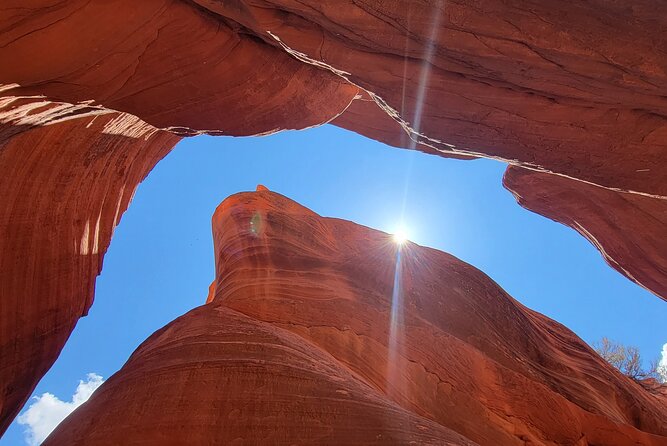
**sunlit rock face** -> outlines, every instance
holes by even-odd
[[[178,139],[172,134],[259,135],[286,129],[301,129],[328,122],[390,144],[449,157],[491,157],[559,176],[542,175],[540,206],[521,201],[524,206],[570,225],[590,239],[619,271],[665,299],[664,244],[644,245],[661,237],[666,218],[661,210],[667,196],[667,42],[667,4],[651,0],[522,2],[509,0],[353,2],[270,0],[122,0],[92,1],[5,0],[0,6],[0,128],[3,199],[0,203],[0,256],[7,266],[0,278],[0,386],[0,433],[58,353],[75,322],[92,301],[92,286],[116,219],[116,204],[121,196],[120,216],[138,182]],[[602,186],[606,207],[583,204],[562,206],[554,197],[590,183]],[[650,224],[639,225],[632,202],[646,202],[635,194],[652,199]],[[83,233],[94,241],[99,219],[98,253],[82,255]],[[516,192],[537,185],[523,176],[510,187]],[[151,138],[125,137],[149,127]],[[128,113],[140,118],[134,123],[115,121]],[[98,155],[111,141],[115,140],[109,156]],[[609,222],[609,215],[634,215]],[[62,194],[60,187],[71,187],[75,192]]]
[[[138,184],[160,159],[169,152],[180,138],[170,133],[160,131],[130,115],[41,102],[24,100],[8,101],[0,106],[0,186],[2,198],[0,209],[0,431],[4,431],[32,392],[38,381],[54,362],[79,318],[86,313],[93,300],[95,279],[101,270],[103,256],[109,244],[114,229],[130,202]]]
[[[387,234],[342,220],[322,217],[279,194],[264,190],[231,196],[220,205],[212,219],[216,254],[216,278],[207,304],[190,312],[155,333],[137,349],[125,366],[64,422],[46,441],[46,445],[109,444],[360,444],[601,445],[667,445],[667,406],[642,386],[618,373],[567,328],[519,304],[481,271],[445,253],[408,242],[398,247]]]
[[[117,373],[77,414],[67,419],[44,445],[107,445],[130,444],[153,445],[282,445],[301,444],[324,445],[373,445],[396,444],[445,445],[475,445],[466,439],[433,421],[400,407],[321,349],[297,335],[222,306],[208,305],[191,311],[157,332],[136,351],[121,372]]]
[[[338,76],[304,63],[239,31],[238,25],[227,24],[186,2],[157,0],[96,2],[76,1],[69,2],[25,1],[2,2],[0,12],[0,72],[0,256],[0,434],[6,429],[43,375],[54,362],[77,321],[93,302],[94,284],[113,231],[140,181],[175,145],[180,135],[208,131],[214,134],[241,135],[266,134],[285,129],[300,129],[325,122],[343,112],[358,92],[358,88]],[[109,107],[143,116],[143,120],[128,114],[113,112]]]

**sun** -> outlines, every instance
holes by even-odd
[[[408,232],[406,228],[404,227],[399,227],[394,231],[393,235],[393,239],[396,244],[401,245],[408,241]]]

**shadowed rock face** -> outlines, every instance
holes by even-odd
[[[509,167],[504,176],[503,183],[515,196],[519,204],[528,209],[571,227],[588,239],[601,253],[609,265],[641,286],[664,298],[667,294],[667,201],[635,194],[617,192],[593,185],[570,181],[564,178],[516,167]]]
[[[667,197],[667,54],[667,7],[661,2],[642,0],[633,2],[598,0],[593,1],[531,2],[509,0],[439,1],[298,2],[291,0],[163,0],[90,2],[85,0],[63,2],[10,0],[2,5],[0,59],[14,62],[0,70],[0,84],[19,84],[5,93],[13,95],[42,94],[53,100],[75,103],[85,100],[134,114],[155,127],[249,135],[283,128],[301,128],[325,122],[342,112],[357,91],[350,82],[370,92],[381,106],[409,130],[413,137],[441,151],[494,157],[613,188]]]
[[[52,365],[79,318],[86,314],[93,300],[95,279],[101,270],[103,256],[109,244],[114,229],[130,202],[138,184],[180,138],[172,134],[160,131],[127,114],[104,112],[100,115],[71,119],[79,111],[70,106],[16,101],[13,105],[14,125],[0,125],[0,190],[3,196],[0,211],[0,367],[0,425],[4,430],[23,405],[41,377]],[[36,126],[45,121],[60,123],[43,127]],[[0,112],[10,114],[9,106]]]
[[[667,119],[667,59],[663,50],[667,45],[667,6],[648,0],[633,3],[600,1],[527,2],[506,0],[462,1],[392,1],[340,2],[298,2],[291,0],[252,0],[233,2],[194,0],[220,17],[233,17],[268,43],[279,37],[281,45],[342,71],[343,76],[370,92],[413,131],[424,135],[419,139],[443,151],[495,157],[606,186],[667,197]],[[235,13],[236,4],[245,5],[243,14]],[[641,176],[641,169],[650,169],[651,177]]]
[[[93,1],[79,0],[64,2],[11,0],[3,4],[0,19],[0,58],[14,63],[4,64],[0,74],[0,84],[15,85],[5,91],[4,95],[19,96],[45,95],[52,100],[73,103],[91,101],[109,108],[134,114],[154,126],[186,134],[207,131],[213,134],[252,135],[286,129],[300,129],[325,122],[344,110],[358,91],[357,87],[330,73],[300,62],[285,53],[258,41],[235,24],[179,0],[146,0],[138,3],[132,0]]]
[[[1,202],[0,217],[0,324],[0,433],[56,357],[77,319],[92,302],[94,280],[109,238],[136,185],[184,134],[260,135],[286,129],[300,129],[329,122],[389,144],[451,157],[492,157],[539,171],[529,176],[509,173],[505,184],[522,196],[521,205],[574,227],[594,242],[613,267],[665,299],[664,211],[667,190],[667,4],[653,0],[544,1],[485,0],[479,1],[401,1],[185,0],[99,1],[5,0],[0,7],[0,131]],[[87,222],[89,241],[99,232],[97,254],[80,255]],[[151,137],[126,137],[137,132]]]
[[[207,304],[177,319],[144,342],[121,369],[51,435],[45,445],[119,444],[209,444],[214,440],[223,444],[330,444],[631,445],[667,445],[667,405],[641,386],[616,371],[564,326],[522,306],[480,271],[445,253],[408,243],[398,249],[387,234],[341,220],[322,217],[280,195],[265,190],[234,195],[220,205],[213,218],[217,275]]]

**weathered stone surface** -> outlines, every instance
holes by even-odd
[[[503,183],[514,195],[521,206],[573,228],[590,241],[601,253],[608,264],[634,282],[667,301],[667,200],[614,191],[593,185],[516,167],[509,167],[504,176]]]
[[[137,185],[154,166],[180,140],[177,136],[156,129],[129,115],[108,112],[95,116],[76,117],[77,114],[98,113],[66,105],[35,103],[17,100],[5,105],[0,111],[5,123],[0,125],[0,188],[2,199],[0,214],[0,432],[4,431],[27,399],[42,376],[52,365],[79,318],[86,313],[93,300],[95,279],[101,270],[103,256],[109,244],[114,229],[129,204]],[[54,123],[44,127],[34,127],[44,123]]]
[[[637,383],[617,372],[565,327],[519,304],[479,270],[443,252],[408,243],[399,249],[387,234],[341,220],[322,217],[280,195],[264,190],[234,195],[221,204],[213,218],[217,276],[208,302],[158,331],[135,351],[128,363],[52,434],[46,445],[111,444],[201,444],[294,444],[468,444],[450,429],[481,445],[667,445],[667,405]]]
[[[165,0],[89,2],[82,0],[55,3],[45,0],[19,1],[4,2],[0,19],[0,59],[14,61],[0,69],[0,82],[20,84],[10,94],[44,94],[53,100],[75,103],[88,100],[134,114],[154,126],[249,135],[276,128],[301,128],[327,121],[343,110],[356,91],[345,79],[367,90],[408,127],[441,150],[499,158],[614,188],[667,197],[667,56],[667,5],[650,0],[632,2],[610,1],[521,2],[512,0],[440,1],[299,2],[292,0],[185,1]]]
[[[132,356],[121,372],[114,375],[78,413],[66,420],[44,445],[107,445],[130,444],[155,445],[282,445],[299,444],[322,445],[383,445],[388,444],[475,445],[468,440],[428,419],[401,408],[329,355],[301,337],[282,329],[221,306],[205,305],[184,315],[151,336]]]
[[[0,83],[17,85],[5,91],[6,95],[19,96],[46,95],[49,100],[76,103],[89,101],[132,114],[157,127],[187,134],[208,131],[214,134],[253,135],[284,129],[300,129],[325,122],[344,110],[359,89],[333,74],[299,62],[284,52],[258,41],[239,29],[239,25],[220,18],[181,0],[125,0],[97,1],[77,0],[64,2],[11,0],[3,3],[0,12],[0,60],[13,61],[0,69]]]
[[[220,16],[232,17],[269,42],[276,36],[284,46],[331,66],[395,111],[411,128],[442,149],[495,157],[620,189],[667,196],[667,58],[662,49],[667,47],[667,5],[650,0],[641,0],[628,7],[626,2],[593,1],[529,2],[506,0],[416,2],[412,1],[322,2],[315,4],[286,0],[250,0],[232,3],[209,0],[195,0]],[[650,177],[637,171],[650,168]],[[236,13],[239,4],[244,5],[243,14]]]
[[[474,159],[475,157],[466,155],[456,154],[449,151],[439,150],[435,144],[428,145],[427,143],[419,142],[420,138],[410,134],[409,129],[385,112],[367,92],[362,91],[341,115],[331,121],[332,124],[355,132],[380,142],[396,147],[417,150],[430,154],[459,159]]]
[[[13,268],[28,264],[52,277],[52,259],[41,254],[64,242],[75,253],[75,239],[101,215],[99,248],[106,245],[116,219],[102,212],[130,191],[177,139],[161,133],[147,141],[116,135],[118,141],[132,141],[130,150],[100,131],[112,109],[130,113],[158,128],[179,134],[254,135],[330,122],[390,144],[448,156],[486,156],[560,175],[561,191],[573,191],[583,183],[568,183],[567,177],[647,197],[667,198],[667,4],[650,0],[628,2],[603,0],[546,2],[506,0],[458,1],[343,1],[299,2],[292,0],[121,0],[95,1],[7,0],[0,5],[0,118],[0,130],[3,195],[0,232],[22,226],[22,215],[30,214],[32,229],[48,227],[55,236],[26,229],[20,239],[0,241]],[[2,270],[1,326],[2,383],[8,383],[12,399],[0,402],[0,432],[43,372],[48,368],[81,311],[89,305],[97,266],[83,267],[69,253],[57,259],[65,279],[39,282],[25,271]],[[666,223],[657,206],[631,205],[651,213],[651,223],[633,235],[639,219],[630,216],[609,224],[607,216],[626,213],[627,202],[645,201],[611,193],[606,199],[615,209],[579,204],[560,213],[558,202],[543,203],[544,213],[563,222],[578,221],[582,233],[592,234],[611,263],[664,298],[664,244],[646,245]],[[37,293],[61,296],[81,287],[73,296],[28,308],[7,292],[26,289],[26,302],[37,302]],[[115,146],[101,162],[94,156],[96,144]],[[63,184],[82,186],[64,202],[59,191]],[[20,349],[37,358],[48,349],[48,355],[28,363]],[[47,339],[54,325],[60,326],[58,339]],[[78,170],[68,166],[79,166],[91,157],[97,161]],[[25,131],[34,126],[56,123],[54,127]],[[119,127],[143,128],[145,124],[123,123]],[[38,202],[47,196],[54,197],[50,206]],[[76,125],[97,116],[93,125]],[[83,197],[86,186],[94,192]]]
[[[344,111],[359,89],[333,74],[302,63],[283,52],[240,33],[237,25],[223,23],[206,12],[179,1],[149,0],[138,4],[132,1],[10,2],[0,5],[0,59],[7,62],[0,69],[0,157],[2,201],[0,212],[0,326],[0,433],[4,431],[41,378],[55,360],[79,317],[85,314],[93,299],[94,284],[113,230],[139,182],[180,139],[131,116],[110,111],[105,106],[138,113],[151,122],[178,134],[193,134],[206,129],[215,134],[252,135],[321,124]]]

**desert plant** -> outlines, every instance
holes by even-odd
[[[599,355],[622,373],[635,380],[640,380],[648,378],[662,379],[659,369],[659,365],[657,360],[652,361],[648,369],[643,368],[642,363],[641,355],[638,348],[633,346],[626,346],[620,343],[614,342],[604,336],[600,341],[593,344],[594,348]]]

